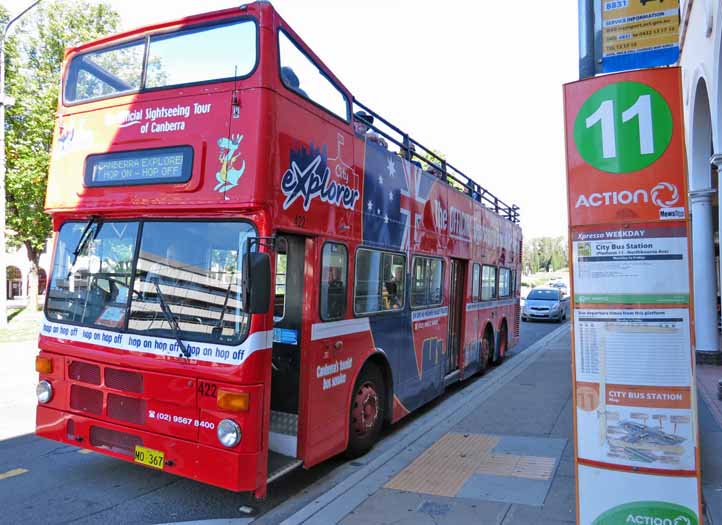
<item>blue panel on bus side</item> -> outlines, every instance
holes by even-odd
[[[441,340],[436,343],[437,348],[423,348],[421,361],[417,366],[417,355],[414,345],[410,312],[406,310],[402,312],[387,313],[369,317],[370,325],[376,347],[382,350],[388,357],[393,373],[394,392],[405,408],[411,411],[438,396],[443,390],[443,359],[439,357]],[[431,342],[425,342],[428,346]]]

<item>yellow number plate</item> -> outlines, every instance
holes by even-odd
[[[156,450],[140,446],[136,446],[135,449],[134,461],[148,466],[162,470],[164,467],[164,453]]]

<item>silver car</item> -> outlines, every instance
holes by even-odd
[[[568,301],[559,288],[551,287],[539,287],[531,290],[527,296],[522,310],[521,317],[523,321],[535,319],[541,319],[554,320],[558,323],[567,318]]]

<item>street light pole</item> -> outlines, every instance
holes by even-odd
[[[42,0],[36,0],[17,15],[8,21],[4,28],[0,37],[0,200],[2,204],[0,208],[0,328],[6,328],[8,323],[7,318],[7,283],[6,260],[6,190],[5,186],[6,170],[5,137],[5,108],[14,102],[6,96],[5,89],[5,44],[7,36],[12,25],[38,4]]]

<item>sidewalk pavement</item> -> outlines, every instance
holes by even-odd
[[[300,504],[291,500],[277,510],[251,521],[255,524],[278,523],[285,525],[412,525],[520,524],[551,525],[575,523],[574,439],[572,430],[571,343],[569,325],[565,325],[480,380],[468,385],[404,430],[399,442],[373,454],[357,471],[329,483],[325,493],[309,503]],[[700,427],[702,442],[703,483],[708,523],[722,525],[722,403],[716,403],[716,383],[712,401],[704,395],[706,370],[699,370],[700,397],[711,403],[711,408],[700,398]]]
[[[703,478],[703,493],[709,521],[715,525],[722,525],[722,403],[717,396],[717,385],[722,376],[722,367],[709,365],[697,365],[697,390],[699,394],[699,426],[701,446],[701,458]]]
[[[569,353],[570,339],[568,326],[534,353],[523,353],[515,359],[533,361],[457,422],[437,430],[431,445],[397,473],[388,472],[390,479],[339,522],[344,525],[453,523],[558,524],[575,523],[575,496],[573,463],[572,402]]]

